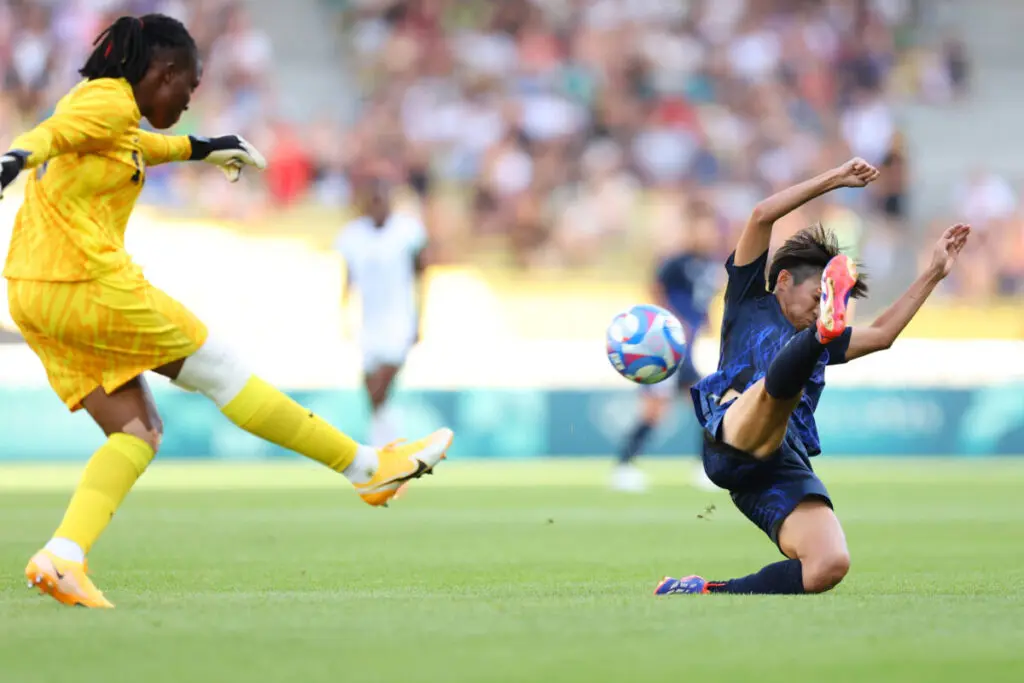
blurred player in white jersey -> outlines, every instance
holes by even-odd
[[[427,242],[426,228],[417,217],[393,211],[390,184],[380,172],[372,172],[356,182],[356,199],[361,215],[347,224],[335,242],[335,248],[345,260],[347,273],[346,300],[353,289],[357,291],[361,302],[362,318],[360,339],[365,384],[372,411],[369,440],[371,444],[385,445],[395,440],[400,427],[386,405],[391,388],[419,334],[419,290],[425,265],[424,252]]]

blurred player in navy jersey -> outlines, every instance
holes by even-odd
[[[715,214],[710,207],[698,203],[693,213],[691,227],[680,251],[666,258],[658,268],[653,286],[654,303],[671,311],[683,325],[687,344],[687,354],[674,376],[660,383],[643,387],[640,419],[623,444],[613,476],[612,488],[627,492],[643,492],[646,488],[646,481],[642,471],[635,464],[635,460],[676,399],[681,397],[689,408],[691,401],[689,390],[701,377],[692,360],[693,342],[708,320],[708,308],[719,286],[721,269],[718,258],[719,232]],[[703,465],[697,460],[693,482],[700,488],[716,488],[704,472]],[[694,444],[693,455],[699,454],[699,442]]]
[[[808,202],[841,187],[863,187],[877,179],[879,171],[861,159],[854,159],[839,167],[774,194],[757,204],[725,266],[727,273],[718,370],[700,381],[691,391],[698,419],[704,430],[703,461],[710,479],[729,492],[736,507],[774,542],[786,558],[745,577],[712,581],[693,575],[678,579],[666,576],[654,591],[658,595],[705,593],[758,594],[824,593],[839,584],[849,571],[850,557],[843,531],[826,488],[813,470],[810,459],[822,452],[814,414],[825,385],[825,368],[889,348],[954,265],[970,234],[970,226],[956,225],[945,231],[933,250],[931,262],[909,289],[870,325],[848,326],[848,299],[867,294],[866,282],[853,261],[841,252],[835,235],[819,224],[806,228],[787,240],[769,260],[769,247],[775,222]]]

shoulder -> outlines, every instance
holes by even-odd
[[[124,116],[138,120],[141,116],[134,98],[131,86],[123,79],[100,78],[92,80],[84,80],[75,85],[62,100],[59,106],[91,106],[102,107],[107,116]]]
[[[69,120],[87,121],[94,128],[94,135],[114,138],[138,127],[141,120],[141,114],[138,108],[130,85],[122,79],[101,78],[90,81],[82,81],[71,90],[58,104],[53,115]]]
[[[411,214],[396,214],[395,218],[398,222],[404,234],[411,237],[417,238],[426,233],[425,227],[419,217]]]
[[[427,238],[426,229],[421,220],[414,215],[403,213],[396,213],[391,216],[388,227],[411,249],[416,250],[422,248]]]
[[[766,283],[766,273],[768,261],[768,251],[766,250],[752,262],[741,265],[735,265],[735,251],[728,258],[725,265],[728,278],[727,293],[727,299],[739,299],[764,297],[769,294]]]
[[[726,260],[725,267],[728,272],[741,271],[755,271],[759,270],[763,272],[767,267],[769,251],[767,249],[755,259],[749,263],[741,264],[736,264],[736,251],[731,252]]]
[[[335,248],[339,250],[344,251],[355,248],[361,243],[364,238],[366,229],[366,221],[362,218],[357,218],[346,223],[342,228],[335,240]]]
[[[676,269],[685,269],[691,261],[692,257],[690,254],[682,253],[673,256],[667,259],[665,263],[668,267]]]
[[[670,277],[679,272],[685,266],[687,259],[686,255],[682,255],[676,254],[665,258],[660,262],[657,269],[658,277],[663,279]]]

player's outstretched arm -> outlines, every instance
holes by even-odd
[[[884,312],[869,327],[854,327],[851,332],[850,343],[846,353],[846,361],[889,348],[913,318],[936,287],[950,272],[959,254],[967,242],[971,229],[969,225],[957,224],[947,229],[936,244],[930,264],[904,294]]]
[[[221,168],[232,183],[239,179],[242,168],[249,165],[261,170],[266,169],[266,160],[259,151],[241,136],[231,135],[212,138],[189,136],[169,136],[140,130],[139,141],[146,164],[150,166],[179,161],[205,161]]]
[[[140,130],[138,143],[146,166],[155,166],[167,163],[186,161],[190,160],[192,152],[191,142],[188,136],[165,135],[144,130]]]
[[[833,190],[843,187],[864,187],[878,177],[879,171],[862,159],[854,158],[842,165],[811,179],[785,189],[759,202],[752,213],[736,247],[734,261],[735,266],[747,265],[758,259],[769,247],[773,227],[775,222],[806,203]]]

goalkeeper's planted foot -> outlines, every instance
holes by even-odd
[[[407,443],[397,442],[377,450],[378,466],[372,477],[364,483],[356,483],[355,488],[364,501],[373,506],[386,506],[407,483],[426,474],[432,474],[434,467],[444,458],[455,436],[450,429],[442,428],[419,440]]]
[[[25,574],[29,587],[38,589],[42,593],[48,595],[64,605],[97,608],[113,608],[114,606],[92,582],[88,576],[86,563],[62,559],[47,550],[41,550],[32,557],[25,569]]]

